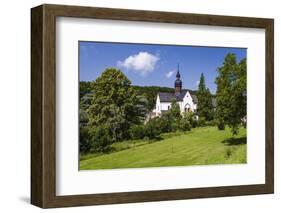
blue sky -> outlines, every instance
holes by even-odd
[[[209,47],[189,46],[167,45],[145,44],[112,43],[102,42],[91,42],[79,41],[79,53],[80,61],[79,65],[80,75],[80,81],[91,81],[96,79],[107,67],[114,67],[123,71],[127,77],[131,80],[133,85],[152,86],[162,86],[173,87],[177,68],[178,63],[184,89],[197,89],[199,80],[201,73],[204,73],[206,85],[214,94],[216,89],[215,79],[217,75],[217,68],[222,65],[224,58],[227,53],[232,53],[236,54],[238,62],[247,55],[245,48]]]

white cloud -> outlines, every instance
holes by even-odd
[[[198,86],[200,82],[199,80],[197,81],[196,82],[196,86]]]
[[[166,78],[171,78],[176,71],[174,70],[172,70],[167,73],[165,75]]]
[[[146,75],[148,73],[153,71],[157,62],[160,58],[158,56],[151,54],[147,52],[139,52],[138,54],[132,55],[126,58],[125,60],[117,62],[117,66],[126,68],[127,69],[131,69],[138,72],[142,75]]]

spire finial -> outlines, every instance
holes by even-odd
[[[179,68],[179,62],[177,65],[177,72],[176,76],[179,80],[180,77]]]

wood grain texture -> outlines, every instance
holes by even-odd
[[[272,19],[209,15],[132,10],[103,8],[82,7],[59,5],[42,5],[31,10],[31,97],[31,203],[42,208],[73,206],[139,202],[215,197],[273,193],[274,189],[274,73],[274,24]],[[56,17],[63,17],[86,18],[153,22],[218,26],[261,28],[266,30],[266,126],[266,169],[266,184],[254,185],[200,188],[190,189],[177,189],[152,191],[130,192],[97,194],[83,195],[56,196],[56,80]]]
[[[43,35],[43,7],[41,6],[33,9],[31,16],[31,201],[34,205],[43,206],[43,184],[42,186],[43,178],[43,169],[42,164],[43,156],[42,123],[42,75],[43,53],[42,55],[43,47],[43,41],[42,43]]]
[[[266,143],[266,169],[265,167],[266,175],[266,184],[268,187],[268,191],[274,193],[274,21],[272,20],[266,27],[266,59],[265,57],[266,64],[266,69],[265,73],[266,79],[266,115],[265,119],[266,133],[265,139]]]

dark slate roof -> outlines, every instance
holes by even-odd
[[[171,102],[173,98],[174,99],[175,98],[175,94],[173,93],[167,93],[159,92],[161,93],[157,93],[159,94],[160,102]]]
[[[197,96],[193,93],[193,95],[191,92],[191,96],[192,98],[194,103],[197,104],[198,102]]]
[[[187,92],[188,91],[189,91],[194,102],[194,103],[198,103],[196,102],[198,101],[194,91],[191,90],[185,90],[187,89],[183,90],[182,89],[181,93],[165,93],[161,92],[157,94],[159,94],[160,102],[170,102],[174,99],[176,99],[178,101],[182,101],[184,97]]]

